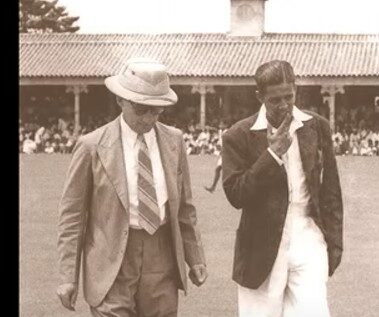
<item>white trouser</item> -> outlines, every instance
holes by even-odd
[[[288,212],[278,253],[270,275],[258,289],[250,289],[238,285],[238,305],[240,317],[329,317],[330,315],[327,303],[327,290],[326,285],[328,278],[328,261],[326,244],[320,230],[311,218],[305,214],[306,206],[293,205],[289,206]]]

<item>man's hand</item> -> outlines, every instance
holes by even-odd
[[[204,283],[208,276],[207,269],[206,271],[206,266],[203,264],[195,264],[197,265],[193,265],[189,273],[189,278],[191,279],[192,283],[196,285],[196,286],[200,286]]]
[[[273,129],[269,122],[268,124],[267,131],[267,136],[269,147],[274,153],[280,157],[287,152],[292,142],[292,139],[289,133],[289,129],[292,119],[292,115],[288,113],[284,119],[276,132],[277,133],[273,133]]]
[[[57,294],[61,301],[63,306],[68,309],[72,311],[76,310],[75,309],[75,305],[78,293],[78,288],[76,283],[66,283],[60,285],[57,290]]]

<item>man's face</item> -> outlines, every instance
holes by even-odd
[[[119,99],[118,103],[120,104],[123,113],[123,117],[125,121],[130,127],[134,131],[139,134],[149,132],[154,126],[158,119],[159,115],[164,111],[165,107],[155,106],[150,106],[139,104],[123,99]]]
[[[258,98],[263,104],[264,102],[267,110],[266,116],[271,125],[278,128],[284,119],[287,113],[292,114],[293,107],[295,103],[296,95],[296,88],[295,84],[291,83],[284,83],[276,85],[271,85],[267,86],[264,94],[260,93],[258,94]]]

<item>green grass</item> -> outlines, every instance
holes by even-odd
[[[80,292],[77,304],[77,312],[74,314],[62,308],[55,291],[58,282],[56,242],[57,209],[70,157],[69,155],[47,155],[42,154],[29,156],[20,155],[20,312],[22,317],[45,316],[50,317],[77,316],[84,317],[90,314]],[[329,303],[333,317],[374,317],[379,315],[379,273],[379,201],[378,197],[379,179],[379,159],[366,157],[339,157],[338,162],[343,192],[345,212],[345,251],[341,266],[329,282]],[[210,195],[202,186],[211,184],[217,157],[209,156],[189,156],[194,198],[198,211],[199,226],[202,234],[210,277],[201,289],[191,285],[188,296],[180,298],[180,316],[237,316],[237,302],[236,285],[231,279],[233,249],[235,232],[239,218],[239,211],[232,208],[226,200],[220,182],[215,193]]]

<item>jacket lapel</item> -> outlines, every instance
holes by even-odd
[[[249,131],[251,132],[250,134],[253,139],[252,142],[249,143],[254,145],[252,148],[252,149],[256,154],[256,158],[260,156],[268,147],[267,133],[267,129],[263,129],[265,130]]]
[[[315,120],[312,120],[304,122],[304,126],[297,130],[297,134],[301,159],[307,183],[310,189],[311,181],[311,176],[312,170],[315,165],[315,161],[317,153],[317,132],[314,128],[313,121]]]
[[[177,186],[178,168],[178,150],[176,144],[173,142],[172,137],[167,129],[163,125],[158,122],[155,127],[157,138],[158,147],[160,152],[166,182],[168,198],[170,209],[171,214],[176,213],[178,209],[179,205],[178,197],[179,197]]]
[[[249,129],[251,140],[249,143],[252,155],[253,155],[255,161],[267,148],[268,146],[267,134],[267,130],[266,125],[261,122],[258,123],[258,128],[256,127],[257,121],[262,121],[261,114],[261,110],[257,114],[253,116],[252,120],[253,121],[249,123],[249,127],[255,126],[256,128],[253,129],[249,128]]]
[[[97,151],[102,164],[111,182],[112,183],[121,202],[127,212],[129,209],[129,205],[126,173],[123,154],[123,150],[121,138],[121,134],[120,117],[118,117],[108,125],[105,130],[103,136],[98,144]]]

